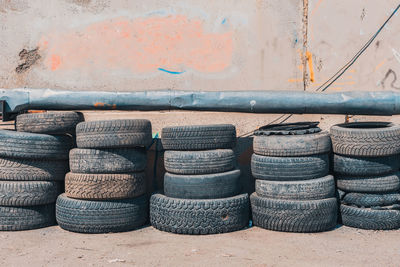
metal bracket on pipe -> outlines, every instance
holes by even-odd
[[[7,107],[7,102],[4,100],[0,100],[0,115],[3,122],[8,121],[14,120],[17,114],[15,113],[13,113],[7,112],[6,105]]]

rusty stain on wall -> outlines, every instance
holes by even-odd
[[[309,69],[310,77],[310,81],[313,82],[315,81],[313,65],[312,59],[312,55],[311,52],[307,51],[306,54],[306,58]]]
[[[30,50],[22,49],[19,54],[20,60],[23,60],[24,62],[17,66],[18,67],[14,70],[18,73],[21,73],[26,71],[27,70],[38,61],[41,57],[39,53],[38,52],[39,48],[37,46],[37,48]]]
[[[223,71],[231,65],[233,50],[233,30],[227,30],[226,25],[220,31],[208,32],[205,28],[205,22],[197,18],[189,18],[183,15],[170,15],[168,16],[156,16],[132,19],[121,17],[95,23],[87,26],[66,31],[49,33],[41,38],[39,45],[40,49],[46,52],[44,63],[47,68],[53,71],[64,70],[84,70],[98,69],[102,70],[123,69],[129,69],[134,73],[142,73],[166,70],[170,73],[182,73],[187,69],[208,73]]]

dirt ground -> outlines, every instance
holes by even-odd
[[[159,231],[150,226],[134,231],[124,233],[89,235],[67,232],[56,226],[43,229],[19,232],[0,232],[0,266],[7,266],[398,266],[400,262],[400,230],[394,231],[367,231],[342,226],[332,231],[312,234],[285,233],[270,231],[255,227],[236,232],[216,235],[202,236],[177,235]]]

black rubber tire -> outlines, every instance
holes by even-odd
[[[55,209],[54,204],[47,204],[45,205],[34,206],[24,207],[16,207],[0,206],[0,231],[15,231],[36,229],[51,226],[56,224],[55,215]]]
[[[400,210],[374,210],[367,208],[361,208],[344,205],[341,205],[340,208],[341,216],[343,225],[358,228],[370,230],[389,230],[396,229],[400,228]]]
[[[369,176],[380,175],[398,171],[400,166],[400,159],[398,155],[387,156],[379,157],[348,157],[334,154],[334,172],[340,174],[344,174],[354,176]]]
[[[77,148],[70,151],[70,171],[76,173],[94,173],[98,174],[117,173],[122,173],[139,172],[145,169],[147,162],[147,156],[145,148],[129,148],[107,149],[83,149]]]
[[[336,176],[337,182],[337,187],[342,190],[346,192],[372,193],[379,193],[392,192],[396,191],[400,189],[400,172],[395,172],[397,173],[382,176],[364,177],[338,176]]]
[[[236,163],[235,160],[235,155],[232,149],[217,149],[216,150],[194,151],[177,151],[171,150],[165,151],[164,156],[164,164],[166,171],[170,173],[195,175],[217,173],[229,171],[235,168]]]
[[[324,154],[296,157],[275,157],[253,154],[251,160],[251,167],[252,175],[257,179],[269,180],[286,181],[306,180],[326,176],[329,172],[329,158],[328,154]]]
[[[65,178],[65,195],[72,198],[94,200],[103,200],[131,198],[137,197],[143,195],[146,191],[146,176],[144,172],[120,174],[89,174],[73,173],[69,172]]]
[[[192,175],[181,175],[165,173],[164,180],[164,192],[167,197],[187,199],[213,199],[230,197],[240,193],[240,185],[239,180],[241,171],[237,169],[228,172],[212,174]]]
[[[394,193],[378,194],[353,193],[346,193],[343,198],[342,201],[343,204],[351,205],[355,205],[359,207],[363,207],[384,206],[390,206],[394,204],[400,204],[400,193],[398,192],[392,192]]]
[[[56,215],[57,221],[61,228],[72,232],[89,233],[98,233],[121,232],[137,229],[145,224],[148,218],[148,196],[121,200],[97,201],[80,200],[69,198],[64,194],[63,194],[58,197],[56,205]]]
[[[49,134],[64,134],[66,133],[75,134],[76,125],[84,120],[83,114],[79,112],[67,111],[49,111],[42,113],[30,113],[18,115],[15,120],[15,127],[17,131],[24,132],[38,133]]]
[[[150,121],[141,119],[126,119],[122,120],[92,121],[79,123],[76,128],[77,142],[77,146],[80,148],[111,148],[134,147],[146,147],[150,145],[152,141],[152,130]]]
[[[204,200],[182,199],[172,198],[159,194],[152,194],[150,201],[150,221],[152,226],[160,230],[173,233],[197,235],[225,233],[240,230],[247,226],[249,222],[249,199],[247,194],[243,194],[228,198]]]
[[[67,160],[58,160],[36,159],[22,159],[4,158],[0,158],[0,180],[19,181],[63,181],[66,173],[68,172],[69,168]]]
[[[330,230],[336,226],[338,210],[336,198],[331,198],[316,200],[288,200],[265,198],[258,196],[255,192],[250,196],[253,218],[253,224],[262,228],[271,230],[289,232],[318,232]]]
[[[355,123],[351,123],[334,125],[330,129],[333,147],[333,152],[338,154],[350,156],[386,156],[398,154],[400,153],[400,126],[384,122],[357,122]]]
[[[315,134],[293,135],[272,135],[268,136],[264,135],[254,136],[253,147],[254,153],[265,156],[278,157],[293,157],[306,156],[318,154],[322,154],[327,153],[331,151],[331,140],[328,132],[320,132]]]
[[[0,181],[0,206],[29,206],[49,204],[55,202],[59,194],[61,194],[61,185],[59,182],[43,181],[25,181],[21,182],[17,181]]]
[[[315,179],[310,180],[296,181],[278,181],[260,180],[256,180],[255,189],[258,196],[261,197],[277,199],[296,200],[312,200],[330,198],[335,197],[335,183],[334,179],[332,175],[328,175],[323,177]]]
[[[22,158],[37,159],[68,159],[69,150],[73,147],[73,140],[71,136],[63,135],[53,135],[29,133],[4,130],[0,130],[0,157]]]
[[[162,144],[164,149],[169,150],[201,150],[224,149],[229,149],[234,147],[236,143],[236,129],[234,125],[226,124],[222,124],[218,125],[206,125],[182,126],[166,127],[162,129]]]

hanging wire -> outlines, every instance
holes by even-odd
[[[330,78],[317,88],[315,91],[325,91],[351,67],[364,52],[376,38],[386,25],[391,19],[398,11],[400,8],[400,4],[398,4],[398,5],[391,14],[379,28],[376,32],[362,47],[345,65],[341,68]],[[284,117],[286,114],[280,116],[271,122],[266,125],[267,126],[272,124]],[[277,124],[281,124],[286,121],[294,115],[290,114],[285,118]],[[238,137],[240,138],[244,136],[248,136],[255,131],[259,129],[260,128],[257,128],[250,132]]]

